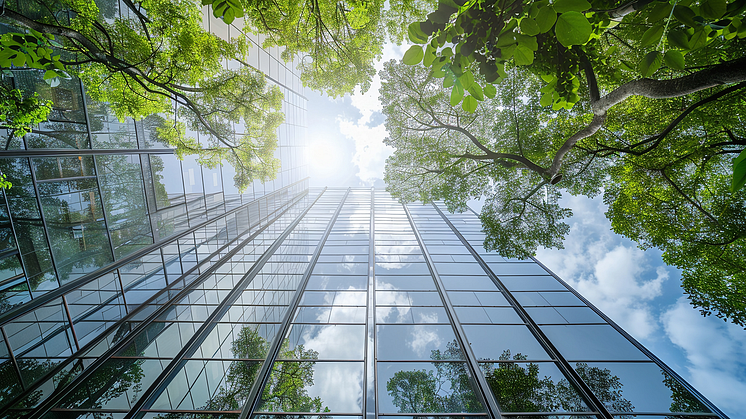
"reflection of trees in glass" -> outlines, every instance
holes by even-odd
[[[482,363],[486,380],[503,412],[553,412],[557,411],[580,412],[589,410],[584,400],[569,381],[563,377],[557,382],[550,376],[540,377],[540,365],[535,363],[518,363],[527,359],[525,355],[519,353],[512,356],[510,350],[505,350],[497,360],[518,362]],[[464,412],[481,412],[481,404],[473,391],[463,363],[452,363],[434,362],[435,370],[398,371],[388,382],[386,389],[401,413]],[[598,398],[609,409],[616,412],[632,412],[634,406],[622,396],[622,384],[617,376],[612,375],[611,370],[588,366],[584,363],[577,363],[575,370]],[[455,359],[454,353],[461,351],[454,340],[448,344],[446,351],[433,350],[431,356],[432,360]],[[450,394],[444,396],[440,394],[446,383],[450,384]]]
[[[219,391],[200,409],[208,411],[233,411],[240,410],[246,401],[262,365],[260,361],[266,358],[271,343],[248,325],[239,330],[239,336],[231,343],[232,356],[242,360],[232,362]],[[274,366],[267,383],[262,391],[261,402],[261,410],[266,411],[291,412],[329,412],[328,408],[323,406],[323,402],[320,397],[311,398],[308,394],[307,387],[313,385],[314,362],[310,361],[293,362],[287,361],[277,361]],[[299,345],[291,349],[287,340],[281,347],[278,359],[318,359],[318,353]],[[284,418],[291,419],[295,416],[285,415]],[[169,414],[160,416],[168,419]],[[202,417],[198,414],[192,417]],[[213,417],[211,414],[204,417]]]
[[[497,364],[486,364],[485,371],[485,378],[502,410],[508,412],[541,412],[557,410],[553,398],[556,388],[550,377],[539,378],[539,365],[532,363],[522,365],[515,363],[501,363]],[[525,355],[518,353],[511,358],[510,350],[505,350],[498,360],[502,361],[513,360],[519,361],[528,359]]]
[[[663,384],[672,392],[671,397],[672,402],[670,408],[670,412],[684,412],[688,413],[711,412],[676,379],[666,373],[665,371],[661,370],[663,377]],[[673,417],[669,416],[665,419],[674,419]]]
[[[613,375],[609,369],[602,369],[598,367],[590,367],[585,363],[580,362],[575,364],[575,370],[582,379],[601,402],[606,406],[608,410],[615,412],[632,412],[634,408],[631,402],[623,397],[622,392],[623,385],[620,381],[619,377]],[[571,386],[567,380],[563,379],[557,385],[559,399],[564,410],[573,411],[583,405],[580,396]]]
[[[386,390],[392,398],[392,403],[398,407],[400,413],[468,412],[482,412],[483,408],[472,389],[472,385],[463,362],[433,362],[434,370],[397,371],[386,385]],[[432,350],[430,359],[436,361],[463,359],[463,355],[456,341],[448,342],[445,350]]]

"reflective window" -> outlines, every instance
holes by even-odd
[[[450,413],[483,412],[484,408],[476,394],[465,364],[460,362],[410,362],[406,363],[380,362],[377,365],[379,412],[384,413]]]
[[[602,363],[589,362],[572,364],[576,371],[596,395],[612,413],[628,412],[640,412],[661,413],[674,412],[687,413],[710,412],[705,406],[686,390],[684,386],[653,363],[616,363],[612,362]]]
[[[571,325],[569,326],[541,326],[542,330],[567,360],[648,360],[644,354],[612,327],[608,325]]]
[[[590,410],[582,397],[575,388],[554,363],[541,362],[537,363],[505,362],[501,363],[484,363],[480,366],[501,410],[505,412],[555,412],[559,411],[582,412]],[[505,357],[501,360],[521,360],[521,356]]]
[[[283,344],[283,350],[280,355],[280,359],[327,359],[350,360],[362,360],[364,356],[365,342],[365,327],[361,325],[319,325],[295,324],[291,328]]]
[[[451,326],[447,325],[378,325],[376,330],[377,348],[377,357],[381,360],[406,360],[435,359],[463,359],[463,355],[457,342],[456,337]]]
[[[539,360],[550,359],[540,344],[526,326],[514,325],[464,325],[463,328],[474,353],[478,360],[497,360],[505,356],[519,356],[524,357],[518,359]]]
[[[282,361],[274,363],[269,380],[262,393],[261,400],[257,411],[264,412],[304,412],[357,413],[362,411],[363,362],[325,362],[303,361]]]

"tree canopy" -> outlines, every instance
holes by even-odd
[[[284,118],[280,112],[282,95],[278,87],[268,85],[263,74],[244,64],[249,41],[243,36],[225,41],[203,29],[201,6],[193,1],[147,0],[135,3],[128,1],[120,2],[124,10],[118,10],[118,3],[102,2],[103,9],[90,1],[65,1],[31,0],[17,5],[6,4],[2,22],[27,32],[9,32],[1,35],[0,66],[18,71],[44,71],[44,78],[54,85],[63,77],[78,76],[93,100],[107,102],[119,119],[130,117],[137,119],[159,113],[172,122],[160,128],[161,140],[175,147],[177,155],[197,154],[202,164],[212,168],[226,160],[236,168],[235,184],[241,191],[256,178],[263,181],[273,179],[280,165],[274,154],[277,143],[276,129]],[[230,61],[237,64],[226,68],[225,63]]]
[[[683,286],[692,303],[706,314],[712,313],[746,326],[746,224],[746,195],[742,187],[746,174],[746,136],[743,123],[746,75],[744,11],[746,2],[721,0],[665,2],[642,0],[621,4],[606,1],[560,0],[554,2],[488,1],[451,2],[443,0],[427,20],[409,25],[409,39],[416,43],[402,58],[406,65],[390,63],[383,69],[382,99],[390,135],[386,142],[397,149],[387,163],[386,180],[392,193],[405,200],[445,200],[451,210],[463,210],[469,198],[487,197],[480,217],[487,235],[486,246],[507,256],[523,258],[533,255],[538,246],[559,247],[570,228],[563,220],[573,213],[560,202],[563,193],[593,196],[603,193],[613,230],[634,240],[643,248],[661,248],[665,262],[683,270]]]

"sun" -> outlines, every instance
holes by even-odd
[[[341,165],[342,154],[339,147],[327,138],[317,138],[310,141],[307,148],[307,156],[312,175],[323,176],[328,176],[337,172]]]

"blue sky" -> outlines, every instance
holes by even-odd
[[[746,330],[714,317],[705,318],[688,303],[681,290],[679,270],[664,265],[658,250],[640,250],[629,240],[613,233],[604,214],[606,208],[601,200],[582,197],[565,197],[565,204],[573,209],[575,215],[568,220],[572,229],[565,243],[565,250],[541,249],[536,257],[569,283],[694,386],[733,419],[746,418]],[[308,89],[307,135],[312,186],[385,186],[382,177],[386,157],[393,151],[381,143],[386,134],[378,96],[379,81],[377,76],[369,92],[331,99]],[[389,45],[384,50],[384,60],[402,57],[405,48]]]

